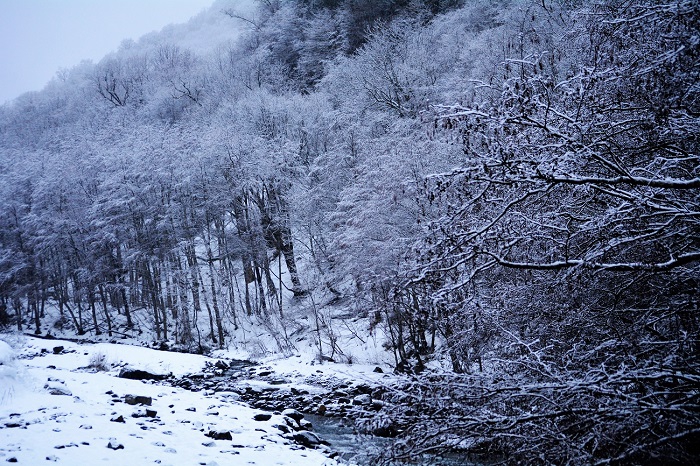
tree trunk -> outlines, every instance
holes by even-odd
[[[113,336],[112,326],[112,322],[110,314],[108,308],[108,303],[107,294],[105,290],[105,286],[101,284],[98,287],[103,307],[103,311],[105,316],[105,318],[107,325],[108,334],[110,337]]]
[[[91,288],[88,292],[88,296],[94,327],[95,331],[95,335],[100,335],[101,331],[99,330],[99,326],[97,318],[97,314],[95,302],[94,290]]]

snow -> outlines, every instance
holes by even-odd
[[[370,382],[375,383],[389,376],[387,374],[375,373],[376,364],[348,364],[336,363],[320,364],[306,360],[301,357],[294,357],[292,358],[271,358],[259,361],[267,368],[276,373],[293,379],[299,377],[303,378],[319,374],[323,374],[360,382]],[[385,365],[383,369],[390,370]]]
[[[274,425],[284,423],[281,415],[273,415],[269,421],[256,421],[252,418],[260,412],[237,401],[237,395],[230,393],[192,392],[159,384],[118,378],[119,369],[125,365],[155,372],[182,375],[201,371],[210,358],[196,355],[163,352],[147,348],[110,344],[78,344],[67,341],[28,338],[14,343],[14,349],[7,344],[8,339],[0,335],[0,367],[10,370],[15,390],[0,400],[0,463],[15,458],[18,464],[33,465],[54,461],[64,464],[104,464],[223,465],[234,464],[277,465],[336,465],[337,461],[327,458],[321,451],[304,449],[282,437]],[[96,356],[104,355],[111,369],[107,372],[97,372],[87,367]],[[128,405],[123,401],[126,394],[153,398],[151,406]],[[205,435],[211,431],[229,431],[233,440],[215,440]],[[56,346],[64,346],[60,354],[53,354]],[[148,417],[146,410],[156,411],[155,417]],[[50,395],[63,391],[71,395]],[[114,422],[120,415],[125,422]]]
[[[4,365],[9,364],[14,360],[15,356],[14,351],[11,346],[4,341],[0,340],[0,365]]]

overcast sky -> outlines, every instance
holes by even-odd
[[[117,49],[124,38],[137,39],[147,33],[160,30],[170,23],[183,23],[210,6],[215,0],[0,0],[0,105],[28,91],[41,90],[59,69],[72,67],[87,58],[96,62],[108,53]]]

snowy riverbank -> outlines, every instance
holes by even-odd
[[[163,352],[141,347],[107,344],[78,344],[65,341],[1,337],[12,344],[14,355],[4,346],[0,376],[0,462],[34,465],[54,461],[64,464],[127,464],[216,465],[235,464],[278,465],[333,465],[338,464],[321,451],[305,448],[285,437],[275,425],[286,423],[283,416],[274,414],[262,421],[255,420],[255,416],[264,412],[246,406],[235,393],[195,392],[150,382],[119,378],[118,373],[125,366],[178,376],[201,372],[209,358],[195,355]],[[87,366],[99,364],[105,362],[107,371],[100,371]],[[127,395],[144,398],[135,400]]]

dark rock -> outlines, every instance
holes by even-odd
[[[281,424],[277,424],[277,425],[272,426],[275,427],[285,434],[289,434],[291,431],[290,427],[286,425]]]
[[[121,369],[118,377],[127,379],[136,380],[162,380],[166,379],[169,375],[161,374],[157,374],[149,372],[144,370],[136,369],[126,367]]]
[[[310,448],[314,448],[321,444],[329,445],[327,444],[329,443],[324,441],[313,432],[304,431],[296,433],[292,437],[295,442],[303,446]]]
[[[384,373],[384,372],[381,367],[378,366],[374,368],[373,372],[376,373]]]
[[[196,408],[194,407],[190,407],[185,409],[187,410],[185,411],[196,412]]]
[[[46,384],[44,388],[48,390],[51,395],[66,396],[71,396],[72,392],[66,387],[56,383],[49,383],[51,384]]]
[[[6,423],[5,426],[7,428],[18,428],[22,426],[22,424],[21,423],[13,422],[9,422],[11,423]]]
[[[389,438],[397,437],[398,433],[394,426],[390,425],[386,426],[377,427],[371,430],[371,434],[378,437]]]
[[[125,420],[123,416],[121,414],[120,416],[110,419],[111,422],[114,422],[125,423]]]
[[[212,430],[205,434],[205,435],[215,440],[232,440],[232,435],[230,431]]]
[[[298,422],[300,422],[304,417],[304,415],[295,409],[284,409],[281,414],[290,418]]]
[[[17,463],[18,461],[16,457],[11,457],[7,459],[7,462],[10,463]]]
[[[124,448],[123,444],[119,443],[114,440],[110,440],[107,446],[109,448],[113,450],[115,450],[124,449]]]
[[[372,400],[370,395],[368,394],[357,395],[352,401],[352,404],[356,406],[366,406],[371,404]]]
[[[284,419],[286,425],[292,429],[292,430],[296,431],[300,430],[298,422],[297,422],[290,418],[286,417]]]
[[[256,414],[253,419],[256,421],[266,421],[270,420],[272,416],[271,414],[263,413],[258,413],[260,414]]]
[[[303,419],[299,422],[299,426],[301,430],[313,430],[313,426],[311,422],[305,419]]]
[[[358,394],[369,394],[372,392],[372,388],[368,385],[364,384],[359,384],[354,387],[354,392]]]
[[[63,352],[64,348],[63,346],[57,346],[53,348],[53,353],[55,354],[59,354]]]
[[[151,406],[152,402],[152,398],[151,397],[128,394],[124,396],[124,402],[130,405],[135,405],[139,404],[144,405]]]
[[[148,417],[155,418],[157,415],[157,411],[155,410],[150,409],[146,409],[146,416]]]
[[[229,368],[228,364],[222,360],[217,360],[217,362],[213,365],[217,368],[222,369],[220,370],[225,370]]]

